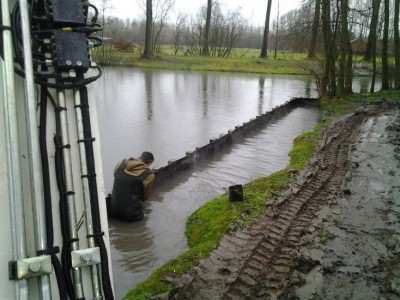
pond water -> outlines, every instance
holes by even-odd
[[[171,71],[158,71],[123,68],[106,68],[103,75],[94,85],[99,122],[101,146],[106,192],[112,191],[114,165],[121,159],[133,156],[137,157],[144,150],[153,152],[155,156],[154,168],[166,165],[168,160],[182,158],[185,153],[208,143],[210,139],[218,136],[258,115],[270,110],[293,97],[317,97],[312,78],[308,76],[289,76]],[[234,184],[243,184],[259,177],[268,175],[285,167],[288,162],[288,154],[295,136],[313,129],[320,119],[320,109],[310,106],[292,108],[284,115],[209,159],[201,162],[189,171],[178,175],[169,182],[155,189],[145,207],[145,219],[135,223],[126,223],[110,220],[109,224],[114,283],[116,298],[120,299],[126,292],[148,276],[157,268],[184,251],[187,247],[184,231],[185,222],[189,215],[206,202],[224,193],[227,187]],[[366,79],[359,79],[355,84],[356,90],[369,85]]]

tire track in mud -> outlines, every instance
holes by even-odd
[[[359,131],[359,126],[367,113],[356,113],[340,119],[327,128],[321,146],[309,164],[299,175],[296,183],[292,185],[274,201],[268,204],[268,208],[265,214],[247,230],[240,230],[227,235],[222,239],[218,248],[212,252],[209,258],[202,261],[192,274],[186,274],[176,283],[175,288],[168,298],[173,299],[275,299],[285,296],[290,290],[290,286],[296,283],[296,275],[293,268],[310,268],[309,263],[296,261],[294,253],[302,235],[313,229],[311,224],[317,213],[321,204],[339,191],[349,163],[348,154],[351,149],[351,145]]]
[[[330,136],[333,137],[330,142],[324,146],[326,150],[319,153],[318,163],[314,168],[314,172],[308,175],[311,180],[296,193],[292,194],[274,210],[279,211],[269,215],[265,228],[266,233],[243,266],[237,278],[222,295],[221,299],[240,299],[249,298],[254,299],[279,298],[283,290],[287,291],[289,282],[295,262],[293,253],[302,235],[306,233],[319,208],[319,204],[323,203],[331,194],[335,194],[339,189],[345,173],[349,147],[357,131],[358,126],[351,125],[360,123],[360,118],[354,118],[359,122],[349,122],[341,131],[331,132]]]

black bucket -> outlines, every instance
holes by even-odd
[[[242,201],[243,201],[243,189],[242,185],[235,185],[229,187],[229,201],[233,202]]]

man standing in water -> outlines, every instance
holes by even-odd
[[[109,205],[109,216],[126,221],[134,221],[142,219],[144,215],[141,202],[148,199],[154,183],[155,177],[152,170],[148,167],[154,162],[154,155],[150,152],[143,152],[139,159],[130,158],[117,164],[114,171],[114,181],[113,188]]]

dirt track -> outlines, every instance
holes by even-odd
[[[266,213],[245,230],[233,230],[222,239],[218,248],[196,268],[175,282],[176,288],[168,295],[159,296],[168,299],[400,299],[400,126],[399,108],[366,109],[340,118],[327,128],[324,138],[316,155],[306,168],[298,175],[295,183],[276,199],[267,205]]]

